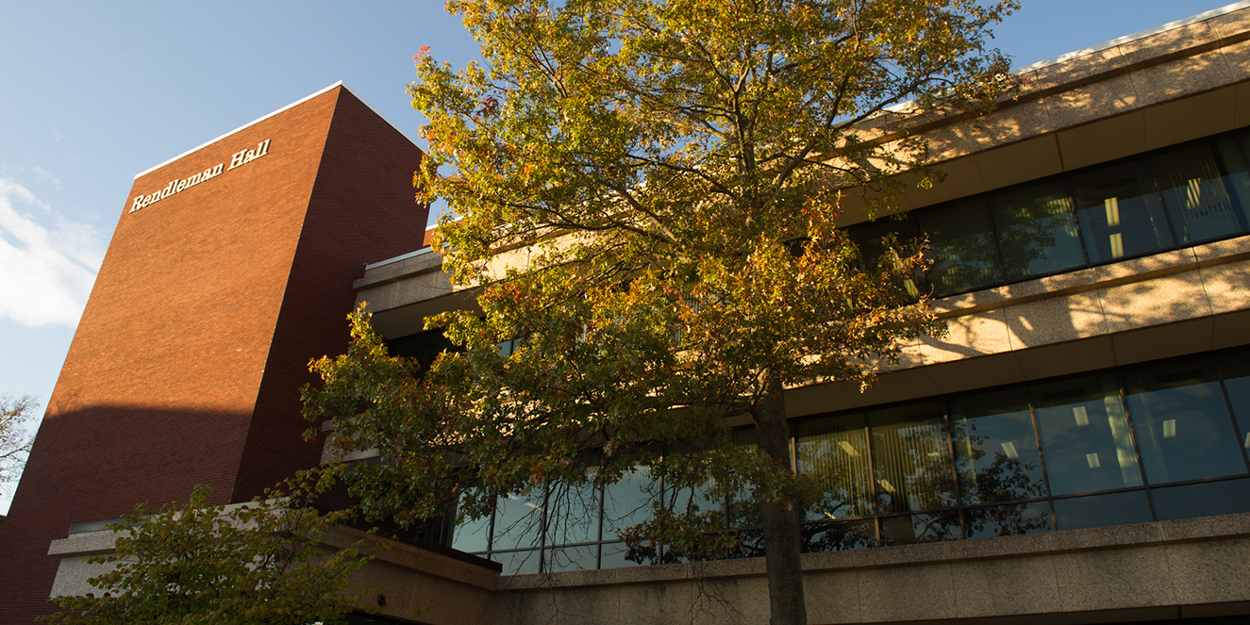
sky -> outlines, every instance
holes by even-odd
[[[117,2],[0,0],[0,395],[35,397],[42,415],[135,175],[340,80],[419,145],[420,116],[411,109],[404,87],[413,80],[412,56],[425,44],[434,58],[461,67],[479,55],[478,46],[456,18],[445,13],[442,0],[358,0],[354,2],[234,0],[191,3],[144,0]],[[995,29],[995,43],[1021,67],[1220,7],[1228,0],[1023,0],[1024,7]],[[0,486],[0,515],[7,512],[14,485]]]

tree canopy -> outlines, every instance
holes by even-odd
[[[36,419],[35,411],[38,405],[32,397],[24,396],[16,399],[8,396],[0,396],[0,486],[15,481],[20,475],[33,442],[33,436],[25,432],[26,424]]]
[[[486,65],[455,70],[423,50],[415,57],[418,79],[409,89],[431,148],[416,178],[425,199],[445,198],[458,215],[441,219],[435,244],[455,285],[476,290],[479,310],[448,312],[430,320],[464,351],[443,354],[426,373],[390,356],[358,312],[350,354],[314,363],[326,386],[306,393],[307,416],[336,419],[338,444],[355,449],[377,448],[384,462],[360,469],[357,489],[366,508],[413,519],[456,505],[469,517],[490,513],[498,496],[552,485],[611,484],[640,467],[663,486],[650,519],[633,535],[635,543],[711,557],[741,539],[717,532],[719,512],[672,493],[696,490],[723,501],[749,491],[759,503],[775,623],[805,623],[797,531],[800,506],[820,494],[791,469],[784,389],[818,382],[872,383],[883,364],[897,359],[901,342],[940,329],[912,279],[927,266],[924,253],[887,242],[885,254],[866,259],[838,227],[843,196],[862,192],[877,215],[890,211],[905,174],[928,186],[925,142],[907,132],[920,115],[990,107],[1008,85],[1006,58],[986,45],[990,27],[1015,8],[1013,0],[603,0],[451,0],[448,4],[481,43]],[[755,425],[756,446],[729,445],[734,418]]]

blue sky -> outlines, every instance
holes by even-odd
[[[76,325],[135,174],[340,80],[415,141],[421,120],[406,100],[404,86],[413,79],[411,55],[427,44],[435,58],[460,67],[479,53],[476,44],[455,18],[444,13],[441,0],[398,0],[182,3],[141,0],[114,2],[9,1],[0,4],[0,394],[34,396],[43,406],[50,397]],[[1025,7],[996,29],[996,42],[1020,67],[1226,5],[1226,0],[1024,0]],[[12,486],[0,492],[0,514],[7,512]]]

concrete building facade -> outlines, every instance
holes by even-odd
[[[933,117],[911,128],[927,138],[946,182],[903,195],[906,221],[872,222],[848,199],[844,226],[866,246],[885,229],[929,236],[935,263],[926,285],[941,296],[936,305],[950,332],[906,345],[905,358],[865,394],[848,385],[828,384],[789,389],[796,470],[822,475],[837,499],[808,518],[802,538],[810,623],[1087,623],[1168,621],[1235,622],[1250,613],[1250,137],[1250,2],[1243,2],[1023,69],[1020,91],[987,117]],[[759,556],[666,565],[628,561],[603,510],[618,492],[600,493],[597,530],[578,541],[562,542],[542,533],[506,539],[488,523],[459,528],[449,543],[467,556],[406,544],[382,552],[357,580],[379,596],[371,608],[392,618],[440,625],[490,623],[757,623],[767,621],[767,583]],[[368,302],[376,328],[395,344],[419,342],[426,314],[472,305],[472,294],[452,287],[435,252],[415,245],[375,257],[353,284],[355,300]],[[43,520],[53,527],[29,540],[61,563],[56,592],[81,591],[84,555],[108,550],[110,537],[101,531],[67,531],[71,523],[112,518],[122,502],[92,518]],[[331,548],[354,540],[353,529],[325,538]],[[22,488],[40,494],[53,486],[23,482]],[[169,196],[134,213],[162,210]],[[889,142],[878,126],[858,130]],[[136,272],[118,283],[145,284]],[[104,306],[94,294],[87,315]]]

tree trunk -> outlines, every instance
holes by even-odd
[[[775,502],[761,501],[760,505],[764,536],[764,545],[770,597],[770,625],[806,625],[807,621],[800,555],[799,524],[799,504],[791,498]],[[761,378],[766,390],[756,408],[757,444],[765,454],[786,467],[790,467],[790,429],[786,416],[782,385],[776,375],[769,369],[762,373]]]

